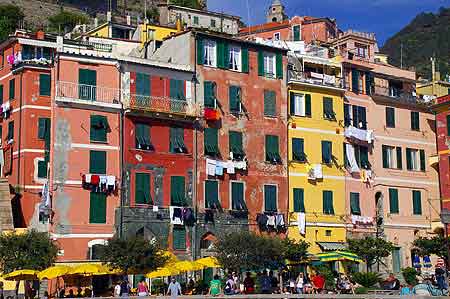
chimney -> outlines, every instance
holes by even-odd
[[[113,12],[109,11],[107,13],[107,21],[109,24],[112,20],[112,13]]]
[[[126,21],[127,25],[131,25],[131,16],[129,15],[126,16]]]
[[[36,38],[39,40],[44,40],[45,38],[45,32],[41,29],[37,31],[36,34]]]
[[[97,28],[98,26],[98,19],[96,16],[94,19],[94,28]]]

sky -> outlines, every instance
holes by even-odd
[[[375,32],[379,45],[382,46],[386,40],[404,27],[418,14],[422,12],[437,12],[440,7],[450,7],[450,0],[282,0],[288,16],[292,16],[297,15],[301,16],[306,15],[318,17],[325,17],[336,18],[338,25],[342,30],[351,29],[367,32]],[[273,0],[207,0],[209,10],[241,16],[243,21],[248,25],[252,25],[264,23],[266,12],[272,1]]]

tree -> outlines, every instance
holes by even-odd
[[[140,274],[150,272],[160,267],[164,266],[168,259],[168,257],[163,255],[163,254],[157,243],[149,241],[140,236],[133,236],[135,237],[123,238],[113,238],[109,239],[107,244],[99,249],[99,256],[100,260],[114,269],[122,270],[126,273]]]
[[[51,29],[59,33],[64,32],[62,33],[70,32],[76,25],[86,23],[88,22],[88,18],[81,14],[73,12],[65,11],[62,8],[59,13],[53,15],[48,18],[49,24]]]
[[[383,263],[381,259],[388,257],[395,248],[392,243],[381,238],[375,238],[367,235],[364,239],[348,239],[349,251],[353,252],[362,258],[365,262],[367,266],[367,271],[371,270],[371,268],[374,264],[378,262]]]
[[[49,237],[47,233],[38,232],[33,229],[22,234],[16,233],[12,233],[0,234],[0,266],[3,273],[9,273],[21,269],[43,270],[44,269],[51,266],[56,260],[59,248]]]
[[[439,234],[429,238],[424,237],[420,237],[413,242],[413,250],[417,252],[421,256],[434,254],[447,260],[448,258],[447,242],[450,242],[450,238],[446,240],[443,234]]]
[[[198,0],[170,0],[170,4],[180,6],[192,8],[197,9],[201,9],[201,7]]]
[[[13,33],[19,24],[19,22],[23,20],[24,15],[20,7],[10,4],[4,4],[0,6],[0,40],[2,41],[7,38],[9,34]]]
[[[263,268],[276,269],[284,264],[284,250],[283,241],[277,237],[273,238],[255,234],[255,233],[247,231],[239,231],[241,232],[231,233],[220,237],[215,245],[218,260],[226,269],[236,271],[251,271],[263,269]]]
[[[306,242],[302,240],[296,242],[291,239],[287,238],[283,240],[283,250],[284,248],[283,256],[285,260],[300,262],[306,259],[309,246],[311,246]]]

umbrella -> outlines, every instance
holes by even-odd
[[[338,261],[343,260],[347,260],[356,262],[360,263],[363,262],[359,257],[358,255],[345,251],[333,251],[331,252],[326,252],[317,254],[317,256],[320,260],[322,262]]]
[[[205,266],[199,263],[190,261],[182,261],[169,265],[171,266],[180,271],[180,272],[195,271],[201,270],[205,268]]]
[[[40,272],[39,271],[38,277],[40,280],[47,279],[52,279],[63,276],[69,273],[72,269],[72,267],[63,265],[56,265],[58,266],[53,266],[46,269]]]
[[[40,271],[25,269],[21,270],[17,270],[7,274],[3,275],[3,279],[8,280],[18,281],[25,280],[37,280],[38,278],[37,276],[39,272]]]
[[[164,277],[178,275],[179,273],[179,271],[178,270],[171,267],[162,267],[164,268],[159,268],[156,270],[149,273],[145,275],[147,278],[151,278]]]
[[[220,266],[219,262],[218,262],[217,258],[213,257],[207,257],[196,260],[195,262],[200,264],[208,268],[219,268]]]
[[[77,266],[71,270],[68,274],[69,275],[83,275],[87,276],[92,275],[104,275],[105,269],[106,271],[105,267],[99,264],[93,264],[85,263],[87,264],[82,264]]]

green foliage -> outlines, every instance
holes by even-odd
[[[381,281],[381,277],[379,273],[371,272],[358,272],[353,274],[353,280],[359,284],[366,288],[370,288],[374,286]]]
[[[405,280],[407,284],[411,285],[415,285],[417,284],[417,280],[416,277],[419,273],[417,272],[415,268],[411,267],[407,267],[407,268],[402,269],[402,273]]]
[[[447,241],[443,235],[439,234],[430,238],[420,237],[413,242],[413,248],[420,256],[429,255],[436,255],[445,259],[447,259],[447,254],[446,241],[450,243],[450,237]]]
[[[42,270],[52,265],[56,260],[59,248],[49,237],[47,233],[36,232],[34,229],[22,234],[10,233],[4,234],[0,234],[0,268],[3,273],[9,273],[16,270],[23,269]]]
[[[180,6],[192,8],[197,9],[201,9],[201,7],[198,0],[170,0],[170,4]]]
[[[287,238],[283,240],[284,251],[283,255],[285,260],[300,262],[306,259],[309,246],[310,246],[309,243],[305,242],[306,241],[301,240],[297,242],[292,240],[292,239]]]
[[[357,287],[355,290],[355,294],[367,294],[369,290],[368,288],[364,287]]]
[[[10,4],[2,4],[0,7],[0,40],[2,41],[6,39],[8,35],[14,32],[17,27],[19,23],[25,17],[20,7]]]
[[[158,23],[159,21],[159,11],[157,7],[152,7],[148,9],[147,8],[146,14],[147,18],[150,22],[151,23]],[[145,16],[143,13],[143,17]]]
[[[375,238],[367,235],[364,239],[348,239],[349,251],[355,253],[365,261],[367,265],[368,270],[371,269],[371,266],[378,262],[382,262],[382,258],[388,257],[394,249],[394,245],[390,242],[380,238]]]
[[[121,270],[127,273],[131,273],[140,274],[150,272],[159,267],[162,267],[166,262],[168,258],[162,254],[162,252],[157,244],[144,239],[143,237],[139,237],[124,238],[113,238],[108,240],[108,244],[102,247],[99,251],[100,260],[105,264],[107,264],[113,268]]]
[[[61,33],[70,32],[76,25],[81,24],[89,22],[88,21],[87,17],[81,14],[73,12],[65,11],[62,8],[60,12],[49,17],[48,19],[51,30]]]

